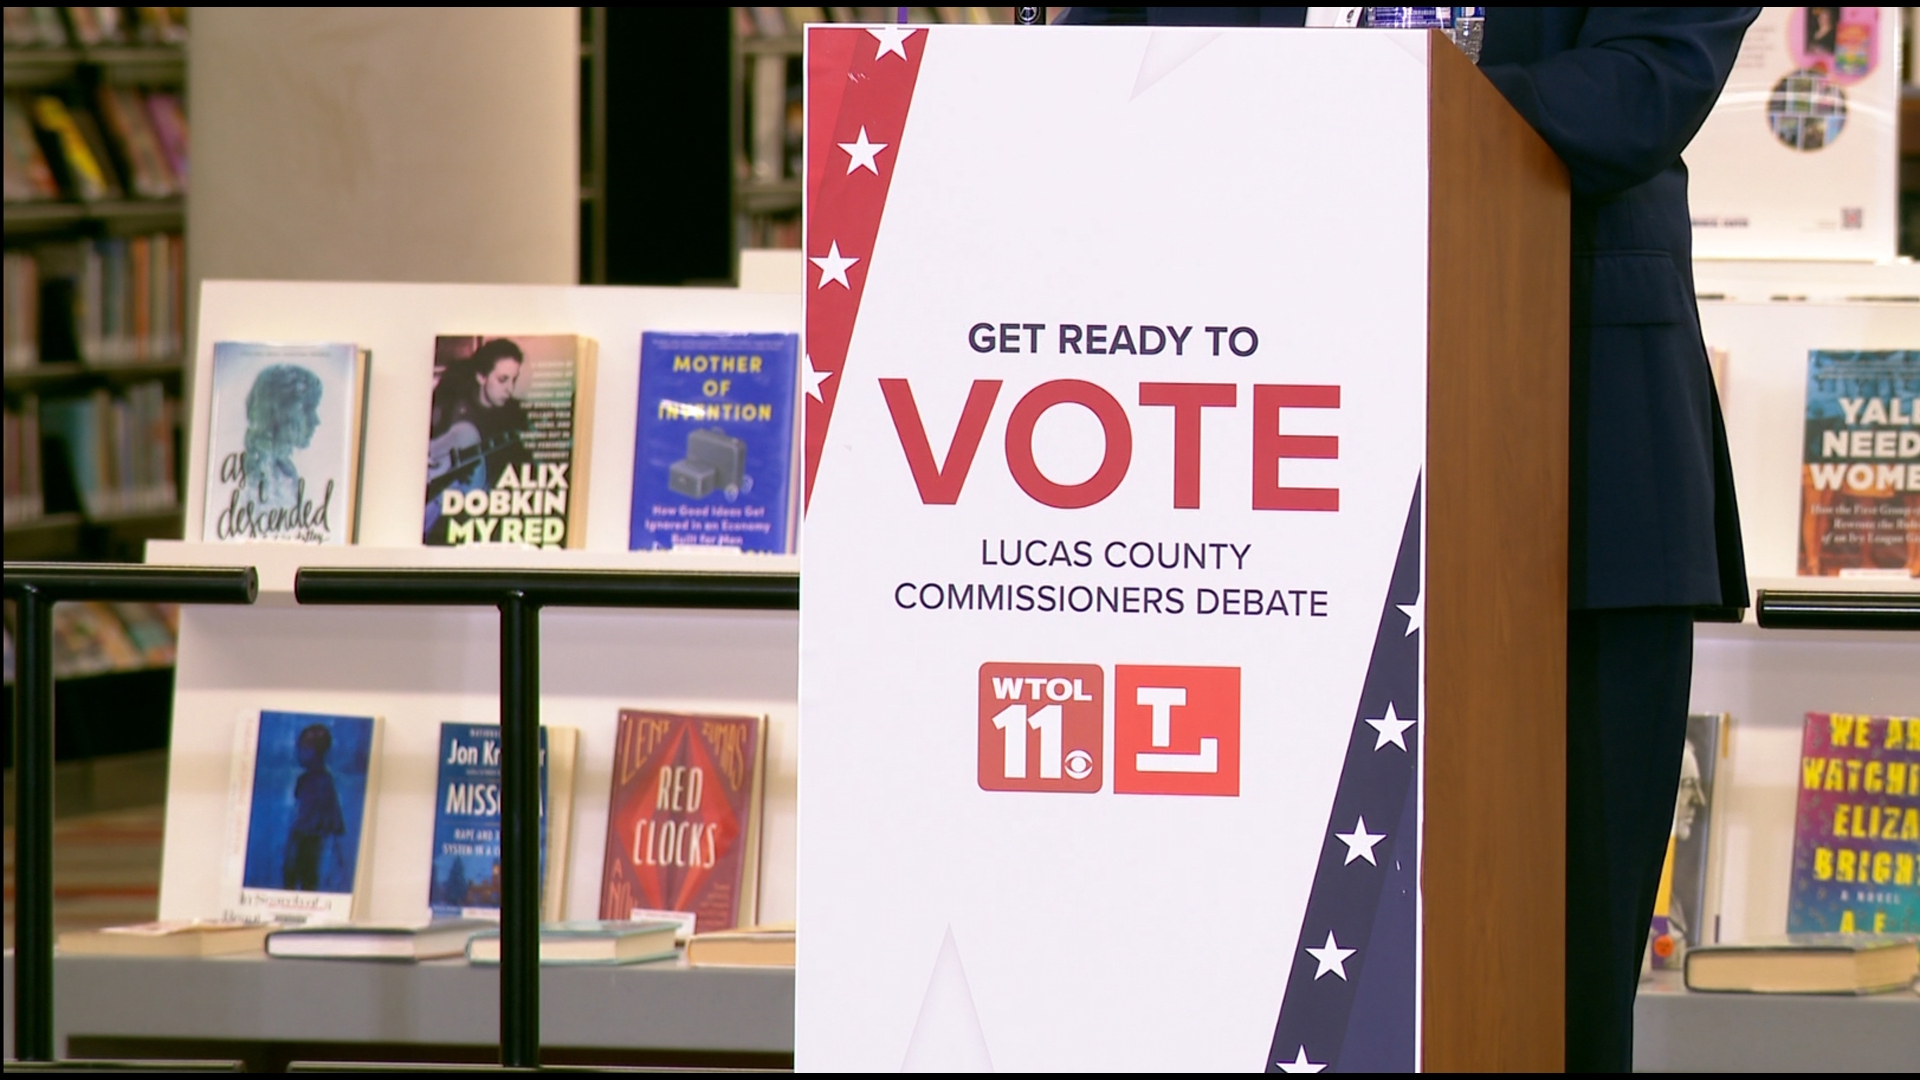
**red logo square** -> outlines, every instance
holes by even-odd
[[[978,780],[980,788],[991,791],[1099,792],[1103,784],[1104,672],[1099,665],[986,663],[979,670],[979,729]]]
[[[1139,666],[1116,665],[1114,792],[1140,794],[1238,796],[1240,750],[1240,669],[1225,667]]]

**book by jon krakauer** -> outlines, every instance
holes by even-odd
[[[244,719],[236,732],[230,798],[224,918],[295,924],[347,921],[354,917],[356,900],[364,897],[370,855],[372,794],[377,787],[379,718],[263,710]]]
[[[501,737],[498,725],[442,723],[440,730],[429,904],[435,917],[498,917],[501,903]],[[563,903],[573,755],[577,734],[576,729],[540,727],[542,919],[559,919]],[[549,852],[558,852],[558,865],[550,863]]]
[[[1805,716],[1787,923],[1788,933],[1920,933],[1920,765],[1920,717],[1811,713]]]
[[[729,547],[747,551],[780,553],[793,550],[798,335],[777,333],[686,334],[648,332],[642,338],[629,547],[634,550],[682,547]]]

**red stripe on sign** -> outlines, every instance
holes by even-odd
[[[803,243],[807,259],[804,378],[807,389],[805,418],[805,494],[810,501],[859,306],[926,40],[924,27],[884,26],[871,28],[815,27],[807,31],[805,180]]]

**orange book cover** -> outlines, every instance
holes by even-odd
[[[636,918],[635,911],[693,913],[697,933],[727,929],[755,922],[766,723],[764,717],[683,714],[622,709],[616,739],[599,913],[601,920]]]

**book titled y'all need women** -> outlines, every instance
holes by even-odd
[[[541,548],[579,548],[585,545],[593,391],[597,346],[593,339],[571,335],[451,336],[436,337],[423,515],[423,543],[430,546],[501,544]]]
[[[374,795],[377,789],[381,718],[263,710],[243,717],[236,729],[229,800],[222,918],[298,925],[350,921],[364,904],[372,851]]]
[[[616,737],[599,913],[602,920],[667,918],[679,922],[681,935],[728,929],[756,920],[766,717],[721,716],[621,710]]]
[[[289,344],[218,342],[213,352],[203,538],[212,541],[278,540],[325,544],[349,544],[355,537],[369,354],[351,343]]]
[[[502,798],[501,728],[497,725],[442,723],[440,733],[429,903],[434,917],[498,918],[501,904]],[[543,725],[540,730],[542,920],[550,922],[563,918],[578,729]]]
[[[1802,504],[1798,573],[1807,576],[1920,578],[1920,349],[1870,351],[1814,350],[1809,355],[1802,470]]]
[[[1810,713],[1805,716],[1787,923],[1788,933],[1920,934],[1920,805],[1920,716],[1877,716],[1841,713]]]
[[[690,547],[717,547],[774,554],[793,551],[795,523],[798,337],[782,333],[646,333],[642,334],[629,545],[632,550]]]

